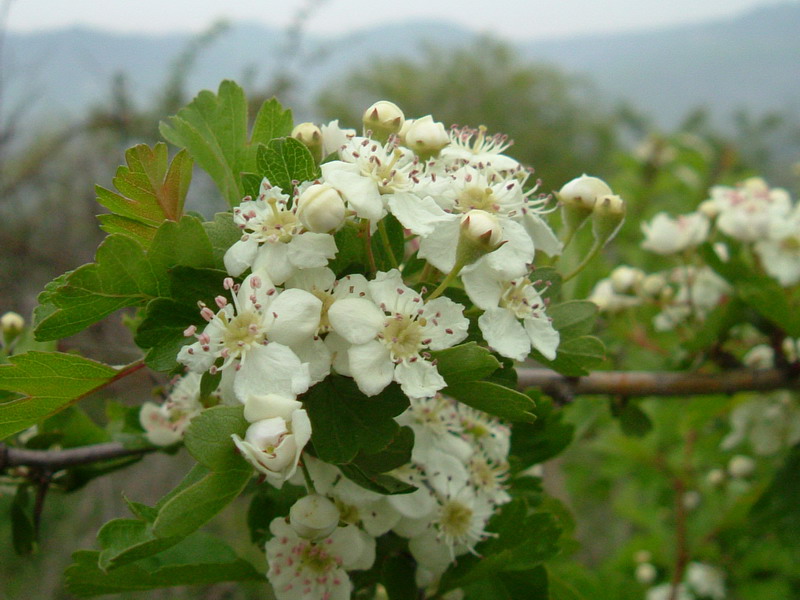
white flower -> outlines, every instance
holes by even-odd
[[[635,572],[635,577],[638,582],[647,585],[649,585],[653,583],[657,577],[657,570],[651,563],[647,562],[638,565]]]
[[[432,451],[443,452],[457,457],[463,462],[467,462],[473,454],[473,449],[470,444],[461,437],[461,425],[458,412],[454,402],[438,394],[430,398],[409,398],[410,403],[409,408],[394,419],[401,425],[410,427],[414,433],[414,444],[412,452],[412,460],[425,466]]]
[[[718,212],[716,223],[720,230],[734,238],[747,242],[755,242],[768,237],[771,221],[776,218],[787,217],[791,209],[791,201],[787,192],[779,188],[770,189],[764,180],[759,178],[751,178],[739,184],[736,188],[716,186],[711,189],[711,201]]]
[[[322,137],[323,141],[323,156],[326,157],[333,153],[338,153],[356,134],[355,129],[344,129],[340,127],[338,119],[321,126]]]
[[[450,144],[441,151],[440,159],[457,165],[466,164],[482,169],[486,168],[501,171],[516,171],[521,168],[520,162],[502,153],[514,143],[509,141],[507,135],[499,134],[487,137],[485,125],[476,129],[465,127],[458,129],[450,129]]]
[[[691,562],[687,567],[685,579],[686,583],[691,590],[699,596],[709,598],[713,600],[725,600],[726,593],[723,573],[718,569],[709,565],[697,562]]]
[[[642,228],[645,238],[641,248],[663,255],[674,254],[699,245],[706,240],[709,228],[709,222],[706,216],[700,213],[692,213],[685,215],[679,215],[675,220],[663,212],[657,214],[650,223],[643,223]]]
[[[668,583],[652,588],[646,592],[646,600],[669,600],[674,598],[674,600],[695,600],[695,598],[682,583],[677,586],[677,593],[673,596],[672,589],[672,585]]]
[[[386,212],[385,204],[388,199],[397,196],[415,196],[412,192],[413,178],[417,172],[416,159],[410,151],[398,147],[391,142],[384,145],[368,138],[357,137],[348,141],[340,152],[341,160],[328,162],[321,165],[323,180],[337,190],[357,217],[376,222],[385,216]]]
[[[767,227],[767,236],[755,242],[754,249],[760,259],[761,264],[767,273],[778,280],[781,285],[790,286],[800,281],[800,205],[789,215],[776,215],[771,218]]]
[[[274,283],[281,284],[298,269],[326,266],[329,259],[335,258],[337,250],[333,235],[306,230],[297,215],[297,202],[289,209],[290,197],[263,179],[258,200],[245,200],[233,211],[235,224],[244,232],[241,239],[230,247],[223,258],[229,275],[238,276],[249,268],[266,272]]]
[[[203,407],[200,401],[200,388],[201,374],[191,372],[177,380],[166,402],[160,405],[150,402],[145,402],[140,409],[139,419],[147,438],[152,444],[160,446],[168,446],[181,440],[192,419],[202,411]]]
[[[517,360],[523,360],[530,352],[532,346],[550,360],[554,360],[559,342],[559,335],[544,312],[545,304],[531,281],[525,277],[508,280],[501,278],[488,269],[478,267],[463,275],[464,286],[471,300],[484,311],[478,321],[481,332],[487,343],[501,355]]]
[[[270,529],[273,537],[265,544],[269,569],[267,575],[278,600],[350,600],[352,587],[346,571],[371,568],[375,556],[375,540],[353,526],[337,528],[330,536],[318,541],[303,539],[280,517],[271,522]]]
[[[600,311],[607,312],[619,312],[632,307],[640,305],[642,301],[639,297],[620,294],[615,291],[613,283],[610,278],[605,278],[598,281],[590,294],[588,299],[597,305]]]
[[[190,326],[184,334],[197,337],[197,342],[183,347],[178,354],[178,360],[197,373],[209,370],[213,372],[233,366],[236,370],[233,388],[240,401],[244,403],[251,394],[276,394],[291,398],[307,390],[310,384],[308,364],[302,363],[289,346],[299,345],[312,336],[318,327],[321,301],[310,293],[297,289],[286,290],[279,293],[266,276],[254,274],[247,277],[240,287],[227,277],[224,283],[225,289],[233,290],[233,305],[220,295],[215,299],[219,309],[217,314],[204,305],[200,313],[209,323],[201,334],[196,334],[196,327]]]
[[[263,473],[271,484],[278,488],[295,473],[302,450],[311,437],[311,424],[305,410],[299,409],[293,412],[290,422],[281,417],[274,417],[255,422],[248,428],[243,441],[237,434],[232,434],[232,439],[244,458],[254,466],[259,472]]]
[[[730,476],[736,478],[748,478],[753,474],[756,468],[756,463],[751,457],[743,455],[736,455],[730,459],[727,469]]]
[[[463,306],[443,297],[425,303],[421,296],[404,284],[399,271],[393,270],[387,273],[379,272],[374,280],[369,283],[370,298],[348,298],[335,302],[328,312],[330,322],[335,332],[352,344],[348,352],[349,371],[363,393],[371,396],[380,393],[392,380],[398,383],[409,398],[431,396],[446,385],[435,366],[426,358],[427,350],[440,350],[457,344],[467,336],[468,321],[463,315]]]

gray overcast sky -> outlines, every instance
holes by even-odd
[[[657,27],[731,16],[757,6],[781,3],[779,0],[463,0],[295,0],[97,0],[4,0],[11,3],[7,26],[11,31],[27,31],[81,24],[111,30],[161,33],[175,31],[199,31],[221,16],[233,21],[256,21],[284,28],[303,7],[312,6],[306,25],[308,31],[336,34],[400,20],[423,19],[450,21],[477,30],[520,39],[532,38],[536,27],[538,37],[553,37],[579,33],[598,33]]]

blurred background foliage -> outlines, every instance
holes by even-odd
[[[628,203],[628,219],[619,237],[572,291],[585,297],[595,281],[621,262],[652,270],[663,265],[639,249],[640,223],[662,209],[675,213],[691,211],[716,183],[731,184],[755,173],[797,191],[800,127],[793,115],[738,113],[733,131],[716,130],[709,108],[693,112],[673,131],[659,130],[633,106],[606,106],[596,101],[591,83],[569,76],[549,66],[524,62],[510,47],[486,37],[468,46],[445,50],[428,44],[417,59],[386,58],[354,71],[310,100],[299,96],[290,72],[283,71],[267,84],[247,90],[254,105],[275,94],[286,107],[301,99],[317,123],[338,117],[344,125],[357,127],[363,108],[380,98],[395,101],[412,119],[429,113],[447,125],[486,125],[490,133],[503,132],[516,142],[509,154],[534,167],[545,194],[584,172],[605,178]],[[711,485],[704,478],[712,469],[724,469],[735,451],[719,449],[732,409],[745,399],[740,396],[712,398],[665,398],[642,401],[625,427],[617,417],[624,399],[583,398],[563,409],[563,418],[575,426],[573,442],[564,454],[544,465],[545,489],[573,512],[575,544],[565,544],[563,556],[551,566],[555,599],[640,599],[648,587],[635,579],[636,552],[649,551],[660,581],[668,581],[675,559],[676,527],[683,529],[692,558],[724,568],[731,598],[768,600],[800,597],[800,526],[781,532],[752,517],[751,509],[792,450],[788,447],[756,459],[757,478]],[[107,187],[128,146],[156,142],[158,122],[192,99],[186,78],[205,47],[225,28],[219,24],[190,42],[174,64],[160,94],[147,107],[135,104],[124,72],[108,82],[108,97],[98,100],[81,119],[19,140],[18,117],[6,111],[0,124],[0,274],[0,309],[30,314],[37,294],[53,276],[90,261],[103,236],[95,221],[94,182]],[[15,557],[4,541],[0,570],[6,598],[68,598],[61,588],[61,574],[69,560],[68,549],[90,546],[99,524],[124,512],[120,488],[138,501],[151,502],[178,480],[185,467],[161,455],[58,501],[51,498],[44,518],[42,552],[34,557]],[[637,324],[612,331],[608,368],[673,369],[675,356],[656,349]],[[65,345],[113,363],[131,360],[136,354],[120,324],[106,321]],[[252,588],[219,586],[203,591],[169,590],[119,596],[129,598],[268,598],[267,584]],[[195,178],[189,209],[209,215],[224,208],[209,182]],[[220,532],[240,530],[245,508],[235,503],[215,525]],[[120,398],[142,400],[158,382],[143,376],[137,386],[115,391]],[[256,556],[246,539],[232,540],[235,549]],[[0,512],[10,511],[10,499],[0,488]],[[7,519],[0,519],[0,538],[8,540]],[[579,243],[563,263],[581,255]],[[90,414],[102,412],[102,407],[88,407]]]

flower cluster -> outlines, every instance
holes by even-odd
[[[232,435],[237,450],[271,484],[279,489],[288,479],[310,490],[287,518],[274,519],[267,548],[270,578],[278,598],[349,598],[348,571],[372,566],[376,538],[390,531],[408,540],[408,550],[418,562],[417,584],[434,589],[446,568],[489,536],[485,527],[498,506],[510,501],[506,488],[510,429],[498,420],[439,394],[447,386],[433,355],[472,338],[505,358],[523,360],[534,350],[552,361],[560,344],[542,296],[550,283],[537,278],[532,266],[537,252],[557,256],[563,246],[546,221],[548,197],[539,195],[527,169],[503,153],[510,144],[504,136],[488,136],[485,129],[456,128],[448,131],[429,116],[408,120],[393,103],[378,102],[366,111],[364,136],[339,127],[337,121],[321,127],[306,122],[292,132],[319,163],[318,178],[283,189],[263,178],[256,197],[245,197],[232,213],[241,236],[223,255],[228,276],[212,306],[198,303],[205,327],[189,326],[184,333],[189,340],[177,356],[196,383],[204,373],[218,376],[221,402],[241,406],[249,426],[243,436]],[[415,433],[409,463],[387,474],[415,492],[386,496],[359,486],[341,470],[303,451],[313,435],[304,395],[330,375],[350,377],[366,400],[398,385],[410,406],[396,421]],[[597,214],[615,213],[610,221],[601,215],[594,227],[618,229],[621,201],[609,191],[597,199]],[[364,248],[364,264],[344,270],[334,266],[342,254],[340,246],[355,241]],[[386,233],[389,226],[404,231],[405,252],[398,257]],[[149,408],[142,413],[143,422],[169,418]],[[376,267],[376,250],[390,259]]]

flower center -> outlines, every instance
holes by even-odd
[[[301,552],[300,557],[303,567],[308,569],[319,575],[323,575],[329,571],[336,565],[336,560],[321,547],[315,544],[308,543]]]
[[[398,360],[406,359],[417,356],[423,345],[423,330],[424,322],[417,321],[406,315],[398,314],[385,322],[382,338],[384,342],[390,350],[393,359]]]
[[[495,197],[494,192],[491,187],[482,187],[473,185],[465,188],[460,194],[456,200],[456,209],[463,214],[475,209],[482,210],[491,213],[497,213],[499,210],[499,205]]]
[[[541,304],[531,304],[527,288],[532,285],[529,279],[525,278],[520,278],[511,281],[506,284],[500,300],[500,306],[513,312],[517,318],[525,318],[530,316],[534,310],[541,308]]]
[[[237,355],[255,345],[260,343],[266,338],[261,326],[261,319],[260,315],[252,311],[247,311],[237,315],[231,320],[227,324],[222,336],[223,345],[231,355]]]
[[[271,201],[272,213],[263,218],[259,224],[255,227],[255,233],[260,237],[266,241],[279,242],[286,243],[290,242],[297,226],[298,222],[296,215],[291,211],[278,209],[275,203]]]
[[[473,512],[471,508],[456,500],[448,500],[442,506],[440,522],[439,521],[440,529],[445,536],[454,539],[464,538],[469,533]]]

